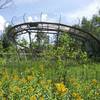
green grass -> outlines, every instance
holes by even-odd
[[[43,65],[44,65],[45,73],[47,78],[54,79],[55,81],[56,77],[58,80],[59,78],[64,76],[67,77],[73,76],[77,79],[82,80],[87,80],[96,79],[100,81],[100,63],[95,63],[79,64],[73,65],[69,64],[71,65],[67,64],[62,64],[61,62],[61,64],[49,62],[41,61],[43,60],[39,61],[38,60],[36,61],[29,61],[25,62],[27,61],[13,62],[15,61],[11,62],[7,62],[7,63],[2,65],[2,64],[0,65],[1,69],[4,67],[5,67],[9,70],[13,71],[14,70],[18,70],[18,72],[24,71],[26,67],[27,68],[35,67],[33,68],[37,71],[40,71],[40,66]]]
[[[72,100],[82,100],[77,98],[79,97],[73,97],[72,94],[75,93],[80,95],[83,100],[99,100],[100,98],[99,90],[100,88],[100,63],[95,63],[77,64],[72,64],[72,65],[68,63],[59,61],[52,62],[41,60],[37,60],[35,61],[17,61],[2,63],[0,66],[0,78],[3,85],[2,84],[2,88],[5,94],[3,95],[7,95],[9,99],[10,100],[17,98],[17,100],[20,100],[20,98],[24,97],[24,93],[26,93],[26,96],[27,100],[32,100],[28,98],[30,98],[35,95],[38,99],[39,98],[41,97],[37,95],[37,92],[41,93],[41,94],[45,99],[43,100],[66,100],[66,98]],[[57,90],[55,86],[56,83],[62,84],[63,81],[64,85],[68,88],[68,94],[66,91],[66,95],[60,96],[61,95],[57,93]],[[17,93],[10,94],[9,91],[10,84],[13,84],[16,88],[16,84],[17,85],[19,89],[19,86],[22,92],[23,90],[22,94],[19,93],[15,94]],[[24,77],[27,81],[27,77],[31,75],[32,77],[32,75],[36,77],[29,82],[21,84],[20,81]],[[29,94],[25,92],[24,91],[28,91],[25,89],[28,89],[30,86],[35,88],[34,92],[33,92]],[[45,85],[48,85],[47,82],[47,80],[51,80],[52,81],[51,85],[49,84],[50,85],[47,90],[44,89]],[[13,78],[10,79],[6,79],[5,81],[5,74],[3,77],[3,73],[7,73],[8,76]],[[86,94],[85,88],[88,87],[90,88],[89,91],[88,90]],[[14,79],[14,76],[17,76],[18,74],[18,80]],[[42,80],[44,83],[41,85],[40,81]],[[97,83],[95,85],[95,79]],[[34,75],[32,74],[33,72],[34,74]],[[79,88],[78,86],[79,84]],[[1,89],[1,85],[0,87]],[[17,90],[16,92],[18,92]],[[4,99],[2,99],[0,98],[2,100]],[[9,92],[6,92],[7,91]]]

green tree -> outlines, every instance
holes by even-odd
[[[10,45],[11,47],[11,43],[9,39],[8,30],[13,26],[9,25],[6,29],[5,27],[5,30],[1,37],[2,45],[4,50],[8,49],[9,47]]]
[[[97,38],[98,42],[100,40],[100,10],[99,13],[94,15],[93,16],[91,20],[87,20],[87,18],[83,17],[80,27],[82,29],[85,31],[86,31],[90,33]],[[92,48],[91,51],[92,49],[92,54],[96,56],[99,56],[100,54],[99,52],[100,48],[100,44],[96,41],[94,39],[90,38],[89,39],[90,42],[88,46]]]

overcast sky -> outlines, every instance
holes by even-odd
[[[42,13],[42,20],[45,21],[54,21],[59,22],[60,15],[61,17],[61,23],[71,24],[71,25],[79,22],[79,19],[82,19],[83,16],[87,17],[89,20],[92,16],[92,15],[97,13],[100,8],[100,0],[13,0],[13,1],[12,5],[7,8],[3,9],[0,10],[0,30],[3,30],[4,28],[5,23],[7,22],[11,22],[12,17],[13,19],[13,23],[16,24],[18,20],[20,24],[21,21],[22,23],[22,19],[21,19],[24,14],[25,16],[25,20],[28,21],[39,21],[40,19],[41,11]],[[14,17],[15,16],[17,17]]]

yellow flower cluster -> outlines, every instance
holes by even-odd
[[[44,97],[42,96],[41,95],[40,100],[44,100]]]
[[[19,76],[18,75],[14,75],[13,78],[13,80],[19,80]]]
[[[68,87],[67,89],[63,83],[56,83],[55,86],[56,86],[56,90],[60,93],[65,94],[63,93],[68,93]]]
[[[31,86],[29,86],[28,91],[28,93],[32,93],[34,90],[35,89]]]
[[[17,93],[21,93],[21,91],[20,87],[16,86],[13,87],[13,92]]]
[[[30,100],[37,100],[36,96],[32,96],[31,95]]]
[[[75,99],[76,97],[76,100],[83,100],[81,96],[80,97],[79,93],[77,93],[73,92],[72,95]]]
[[[28,81],[24,78],[23,78],[20,80],[22,83],[26,83]]]
[[[27,76],[27,80],[30,81],[34,80],[33,79],[33,76],[29,75],[31,76]]]
[[[20,98],[22,100],[46,100],[44,99],[51,100],[57,100],[55,99],[60,98],[60,100],[83,100],[85,94],[87,96],[86,100],[87,99],[89,95],[89,99],[93,98],[95,100],[93,97],[97,98],[95,99],[98,100],[99,96],[100,98],[99,87],[100,89],[99,80],[94,79],[91,81],[87,81],[87,83],[78,80],[73,77],[69,77],[68,80],[66,78],[66,82],[67,84],[65,86],[64,82],[60,82],[56,83],[54,82],[56,81],[51,78],[49,79],[44,72],[45,70],[43,66],[41,64],[41,69],[39,69],[39,71],[42,71],[38,73],[37,68],[35,73],[34,67],[29,69],[29,68],[26,69],[22,72],[21,73],[17,70],[12,73],[11,73],[6,69],[3,74],[3,71],[0,72],[0,100],[7,100],[3,98],[6,96],[4,95],[6,94],[9,99],[13,100],[17,99],[16,100]],[[44,76],[41,75],[44,74]],[[59,81],[58,79],[57,81]]]
[[[97,84],[97,80],[95,79],[93,79],[92,82],[93,85],[96,85]]]
[[[3,93],[1,89],[0,91],[0,97],[4,96],[3,95]]]

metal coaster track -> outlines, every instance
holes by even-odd
[[[78,38],[83,41],[84,39],[84,43],[86,41],[88,41],[92,47],[90,48],[95,48],[95,44],[97,47],[93,52],[99,52],[100,48],[100,40],[99,40],[94,36],[90,33],[83,30],[79,28],[76,28],[76,27],[63,24],[59,23],[43,22],[27,22],[29,23],[24,23],[13,26],[8,32],[8,34],[11,40],[15,39],[17,36],[28,33],[33,33],[31,34],[36,33],[38,32],[43,33],[41,32],[46,33],[48,32],[48,34],[55,34],[59,35],[59,33],[65,32],[71,35],[76,38]]]

